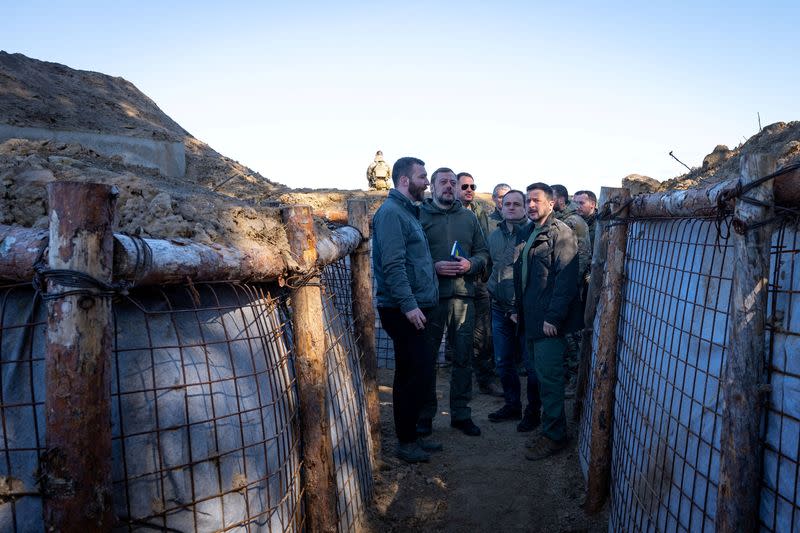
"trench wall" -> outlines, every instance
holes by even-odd
[[[302,499],[301,462],[290,299],[287,291],[275,285],[224,282],[135,289],[114,303],[114,344],[112,370],[113,503],[118,522],[116,530],[213,531],[302,531],[305,527]],[[43,531],[42,494],[37,478],[39,459],[45,450],[44,397],[44,336],[46,316],[44,306],[30,284],[0,286],[0,531]],[[369,432],[358,350],[353,338],[348,265],[345,259],[326,267],[323,273],[329,415],[338,493],[339,530],[356,530],[372,491]]]
[[[609,531],[714,531],[719,476],[721,415],[720,380],[725,361],[730,323],[731,285],[734,268],[732,246],[728,239],[729,220],[629,220],[622,308],[618,331],[617,366],[613,427]],[[764,340],[767,356],[765,362],[771,386],[762,434],[762,469],[760,521],[761,531],[800,531],[800,306],[800,225],[787,220],[773,232],[767,318],[768,330]],[[591,399],[585,402],[579,432],[579,456],[585,474],[588,470],[591,411]]]

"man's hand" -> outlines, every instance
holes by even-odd
[[[415,308],[405,313],[406,317],[413,326],[418,330],[423,330],[427,321],[425,316],[419,308]]]
[[[471,267],[471,262],[467,259],[462,257],[457,261],[460,265],[460,269],[459,274],[465,274],[469,271]]]
[[[548,337],[552,337],[557,336],[558,332],[556,327],[544,320],[543,325],[543,331],[544,335]]]
[[[452,277],[465,274],[471,269],[471,262],[465,258],[459,258],[459,260],[453,261],[439,261],[434,264],[437,275]]]
[[[461,269],[461,265],[460,261],[439,261],[434,264],[437,274],[443,276],[453,277],[459,275]]]
[[[513,323],[517,324],[518,322],[518,317],[517,313],[511,313],[513,314],[509,314],[509,318]]]

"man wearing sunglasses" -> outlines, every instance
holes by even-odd
[[[499,397],[503,396],[502,390],[495,384],[494,359],[493,355],[490,304],[490,299],[486,284],[489,269],[487,264],[485,271],[475,278],[475,327],[473,341],[473,367],[479,391],[484,394]],[[458,186],[458,198],[464,207],[469,208],[475,215],[486,239],[490,231],[490,223],[488,215],[481,205],[475,201],[475,194],[476,186],[473,176],[467,172],[461,172],[457,174]]]

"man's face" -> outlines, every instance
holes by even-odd
[[[513,193],[509,195],[504,193],[501,210],[502,208],[503,219],[510,222],[516,222],[524,219],[526,213],[524,197],[521,194]]]
[[[596,204],[588,195],[584,194],[576,194],[573,198],[573,202],[576,204],[578,212],[583,216],[588,217],[595,213],[596,208]]]
[[[423,201],[425,191],[429,184],[427,177],[427,173],[424,166],[416,164],[412,166],[411,176],[409,179],[409,185],[408,190],[411,197],[417,201]]]
[[[538,224],[543,223],[552,212],[554,205],[554,201],[548,199],[544,191],[537,189],[528,191],[528,198],[527,213],[530,220]]]
[[[498,188],[494,193],[492,198],[495,204],[497,210],[501,210],[503,207],[503,199],[505,195],[510,189],[506,188]]]
[[[555,194],[554,195],[554,200],[553,205],[554,210],[558,212],[563,211],[566,207],[566,199],[565,197],[561,197]]]
[[[468,206],[474,199],[475,189],[474,178],[467,176],[462,176],[458,181],[458,198],[462,203],[463,205]]]
[[[457,184],[456,176],[453,173],[441,172],[436,175],[433,186],[433,196],[435,201],[440,205],[446,207],[452,206],[455,200],[455,191]]]

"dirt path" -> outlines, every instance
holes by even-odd
[[[579,506],[584,498],[584,483],[578,461],[575,437],[567,451],[545,461],[533,462],[524,459],[524,444],[531,435],[516,432],[516,423],[507,422],[494,424],[487,421],[487,414],[503,405],[501,399],[479,394],[472,400],[473,419],[482,429],[481,437],[468,437],[449,427],[449,417],[445,415],[434,418],[434,438],[444,444],[444,451],[434,455],[429,464],[409,465],[394,458],[395,439],[391,409],[391,392],[392,370],[382,370],[379,377],[381,384],[381,406],[384,461],[376,483],[376,500],[367,522],[367,529],[371,531],[503,532],[508,531],[551,532],[608,531],[606,513],[588,518]],[[440,412],[447,412],[449,372],[442,368],[437,379]],[[571,437],[576,435],[575,427],[570,427]],[[569,416],[572,405],[570,401],[567,406]]]

